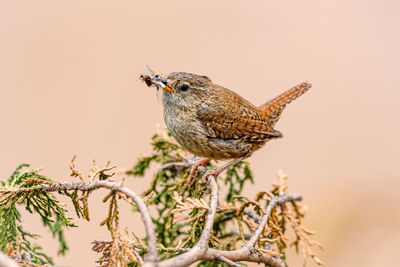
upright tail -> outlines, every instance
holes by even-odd
[[[287,104],[288,104],[306,92],[311,88],[311,84],[307,82],[304,82],[290,89],[273,99],[267,102],[259,107],[263,112],[264,116],[272,126],[278,121],[283,110]]]

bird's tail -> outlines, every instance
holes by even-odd
[[[306,92],[311,88],[311,84],[307,82],[304,82],[288,90],[280,95],[269,101],[259,107],[263,112],[264,116],[272,126],[278,121],[283,110],[287,104],[288,104]]]

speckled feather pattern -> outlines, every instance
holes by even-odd
[[[268,141],[272,139],[282,137],[281,133],[271,127],[278,119],[285,106],[310,88],[310,84],[304,83],[282,94],[258,108],[239,95],[221,86],[214,84],[208,77],[182,72],[176,72],[168,75],[168,84],[176,90],[176,92],[168,92],[163,89],[162,98],[164,113],[164,119],[169,130],[180,145],[186,150],[198,156],[216,159],[223,159],[236,158],[249,155],[261,147]],[[188,89],[184,91],[180,89],[183,84],[188,85]]]

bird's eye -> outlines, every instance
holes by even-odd
[[[188,90],[189,89],[189,85],[185,84],[184,84],[180,86],[180,90],[183,91],[183,92]]]

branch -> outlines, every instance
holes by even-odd
[[[219,191],[215,175],[210,174],[207,178],[211,192],[209,203],[208,214],[199,240],[193,248],[189,249],[178,249],[182,254],[166,260],[158,262],[158,252],[157,239],[152,219],[145,203],[136,193],[125,187],[117,183],[105,180],[85,183],[86,182],[71,183],[43,184],[36,186],[35,191],[50,192],[73,190],[86,191],[92,191],[101,188],[107,188],[113,191],[120,192],[135,203],[141,215],[146,231],[146,237],[148,244],[148,250],[144,264],[139,255],[135,254],[143,266],[160,267],[168,267],[172,266],[185,267],[202,260],[209,261],[219,261],[235,267],[241,266],[235,262],[245,261],[250,262],[263,263],[268,266],[275,267],[284,267],[285,265],[280,258],[275,255],[262,252],[262,250],[258,251],[255,247],[265,229],[275,207],[290,202],[301,200],[301,196],[297,194],[287,195],[282,193],[277,196],[273,196],[269,199],[264,214],[260,216],[250,210],[245,209],[244,213],[255,221],[258,225],[254,233],[248,235],[247,242],[244,243],[240,249],[229,251],[218,250],[209,247],[209,243],[215,221],[218,203]],[[167,167],[178,164],[175,162],[171,162]],[[27,190],[27,188],[21,188],[21,190]],[[2,258],[0,254],[0,263]]]
[[[139,265],[143,265],[144,263],[142,258],[138,252],[134,249],[131,250],[133,254],[134,254],[137,259],[139,263]]]
[[[291,195],[287,195],[275,196],[270,199],[266,209],[266,213],[262,216],[261,221],[259,225],[248,242],[243,246],[249,249],[250,249],[254,247],[262,232],[263,232],[266,225],[273,209],[274,209],[277,204],[281,205],[287,202],[293,201],[297,201],[301,200],[302,197],[298,194],[293,194]]]
[[[281,261],[270,255],[264,254],[259,253],[254,251],[247,251],[242,248],[238,250],[230,251],[223,251],[211,248],[209,248],[206,253],[201,260],[212,261],[222,261],[218,257],[219,255],[233,262],[247,261],[248,262],[263,263],[267,266],[274,267],[285,267],[285,265],[281,264]]]
[[[219,253],[216,253],[216,260],[223,262],[229,265],[230,266],[237,267],[241,267],[241,265],[237,264],[234,262],[226,258]]]
[[[244,209],[243,213],[247,215],[251,218],[257,223],[259,224],[261,220],[260,216],[259,216],[253,211],[249,209]]]
[[[168,169],[172,167],[180,168],[189,167],[191,166],[191,163],[187,161],[179,161],[175,162],[168,162],[161,166],[157,173],[158,176],[163,170]]]
[[[213,175],[208,176],[208,181],[211,187],[210,207],[208,211],[208,216],[200,238],[197,244],[191,249],[185,253],[170,259],[160,262],[159,265],[161,267],[174,266],[178,267],[182,266],[188,266],[193,263],[202,260],[208,249],[208,245],[210,236],[213,226],[216,214],[217,205],[218,201],[218,186]],[[223,260],[221,257],[219,261]],[[220,256],[224,257],[223,255]]]
[[[138,209],[141,214],[142,220],[145,226],[148,245],[148,253],[146,256],[146,260],[150,266],[154,266],[158,261],[157,240],[154,228],[150,214],[147,207],[142,199],[133,191],[114,182],[106,181],[96,181],[98,182],[83,183],[85,182],[73,183],[60,183],[52,185],[46,184],[41,184],[41,189],[45,192],[50,192],[68,190],[91,191],[100,188],[107,188],[113,191],[117,191],[123,193],[135,203]]]

